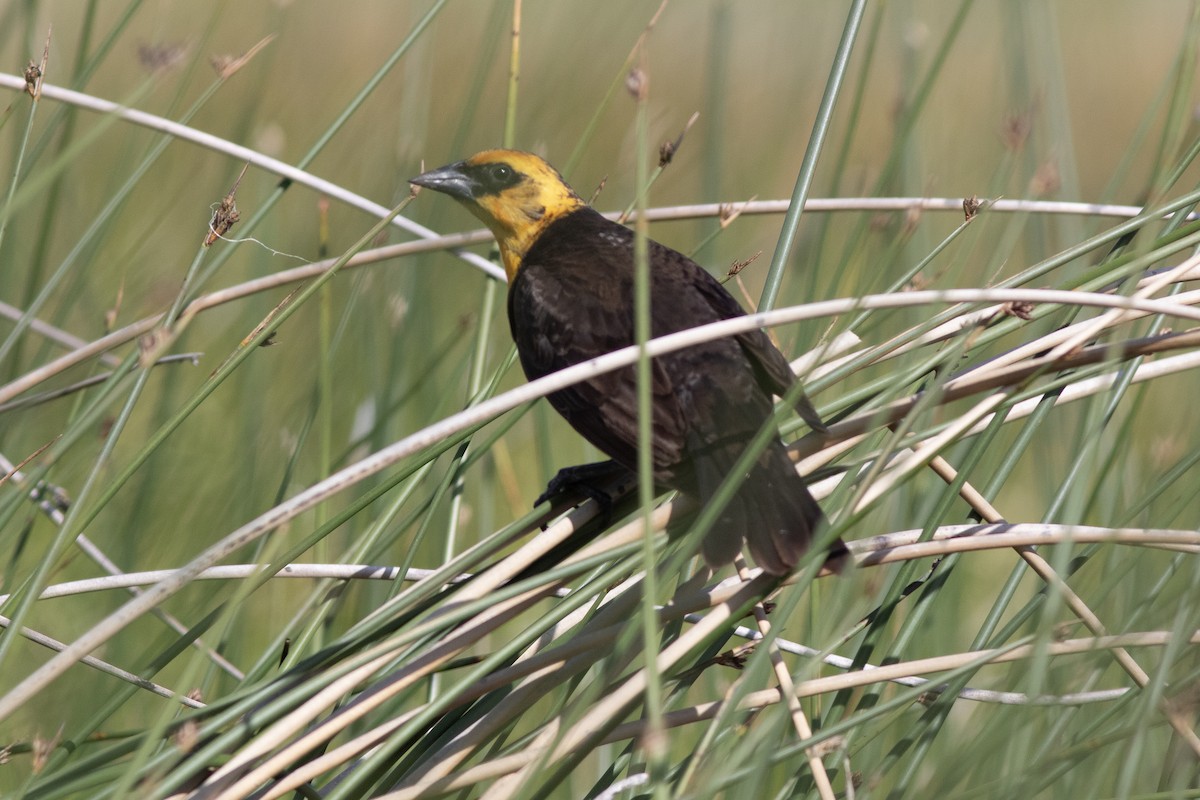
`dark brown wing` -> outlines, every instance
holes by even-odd
[[[508,294],[510,327],[524,371],[530,380],[633,344],[632,272],[623,249],[590,228],[561,224],[581,211],[553,224],[528,253]],[[626,367],[554,393],[548,397],[554,408],[582,435],[610,457],[631,468],[636,468],[637,418],[635,371]],[[684,459],[684,433],[686,422],[664,363],[656,360],[652,365],[652,404],[655,439],[654,466],[660,479],[670,483],[671,467]]]
[[[756,329],[735,337],[753,368],[755,379],[764,392],[782,397],[795,385],[796,378],[787,359],[763,330]],[[720,320],[744,315],[744,311],[738,303],[718,281],[702,269],[698,268],[705,278],[697,276],[696,285]],[[797,413],[812,429],[824,432],[826,427],[809,399],[803,393],[796,399],[794,407]]]
[[[526,375],[533,379],[633,343],[633,233],[586,207],[551,224],[526,255],[508,296],[510,325]],[[788,362],[763,332],[757,329],[737,337],[699,345],[654,361],[653,396],[656,470],[660,480],[674,486],[673,468],[685,460],[688,435],[734,429],[739,434],[752,435],[771,412],[770,394],[784,394],[794,381]],[[744,314],[741,308],[718,281],[691,260],[669,248],[650,241],[649,255],[652,265],[652,334],[658,336]],[[587,439],[615,459],[632,467],[636,462],[636,384],[633,369],[623,369],[551,395],[552,405]]]
[[[509,320],[525,373],[533,379],[633,343],[633,233],[585,208],[553,222],[525,255],[509,293]],[[771,393],[784,393],[793,381],[787,361],[760,330],[735,338],[700,344],[656,359],[653,364],[654,463],[656,480],[702,500],[711,496],[730,472],[744,448],[772,414]],[[749,470],[744,484],[703,546],[706,559],[714,565],[729,562],[745,540],[761,566],[779,575],[791,568],[807,547],[822,514],[776,439]],[[550,401],[577,431],[615,460],[631,468],[636,466],[637,416],[635,371],[628,367],[550,395]],[[744,313],[731,296],[705,270],[675,251],[651,241],[652,335],[660,336]]]

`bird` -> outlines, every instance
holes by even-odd
[[[511,332],[525,375],[532,380],[634,343],[634,234],[630,229],[601,215],[574,191],[555,168],[538,155],[517,150],[491,149],[409,179],[411,184],[451,196],[493,232],[508,282],[507,309]],[[774,415],[773,395],[784,396],[797,381],[786,358],[761,328],[734,336],[696,345],[652,359],[652,473],[656,484],[702,502],[716,492],[751,439]],[[773,576],[791,573],[813,541],[824,516],[776,434],[749,468],[739,488],[701,543],[701,554],[712,569],[730,564],[746,546],[758,566]],[[631,365],[549,394],[549,403],[575,430],[625,470],[636,471],[638,446],[636,369]],[[743,316],[745,311],[716,278],[687,256],[653,240],[647,240],[651,296],[651,336],[658,337],[711,322]],[[813,429],[825,431],[819,415],[802,392],[795,410]],[[830,543],[825,566],[839,569],[847,550],[840,538]],[[550,484],[571,482],[569,467]]]

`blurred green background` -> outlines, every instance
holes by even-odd
[[[1041,198],[1141,204],[1154,195],[1156,180],[1194,135],[1196,6],[1192,2],[894,2],[870,6],[812,195]],[[472,352],[488,294],[494,292],[484,373],[489,376],[510,353],[502,294],[481,271],[445,252],[387,261],[343,273],[203,403],[100,512],[85,532],[126,570],[176,566],[239,525],[348,462],[460,409],[468,402]],[[292,164],[301,159],[434,6],[427,2],[8,2],[0,3],[0,70],[17,75],[54,29],[45,81],[175,119],[215,81],[210,56],[242,54],[265,37],[275,37],[204,105],[188,124]],[[695,111],[700,117],[649,194],[651,206],[790,197],[848,8],[841,2],[676,1],[665,6],[646,44],[651,141],[672,141]],[[507,104],[511,2],[445,2],[403,56],[311,161],[308,171],[388,207],[408,194],[407,177],[502,142]],[[623,88],[626,61],[658,3],[524,1],[514,144],[548,157],[585,198],[604,182],[596,206],[623,210],[633,199],[635,104]],[[168,308],[196,256],[211,210],[237,178],[242,162],[185,142],[173,142],[49,293],[39,317],[87,340],[103,335],[110,310],[117,327]],[[27,308],[161,134],[43,99],[37,110],[0,246],[0,301]],[[1156,382],[1116,412],[1129,422],[1110,435],[1121,464],[1073,496],[1060,521],[1200,526],[1193,477],[1165,490],[1158,515],[1122,516],[1169,467],[1200,447],[1195,374]],[[777,305],[883,291],[962,221],[958,213],[806,215]],[[521,516],[557,468],[596,456],[541,403],[467,473],[456,550]],[[334,201],[323,242],[319,195],[294,185],[249,235],[264,244],[219,242],[203,258],[234,250],[198,291],[208,291],[343,252],[375,221]],[[204,353],[198,364],[155,369],[101,478],[124,466],[286,293],[286,288],[250,297],[194,318],[171,351]],[[921,276],[922,286],[949,288],[992,284],[1112,224],[1099,218],[989,215]],[[715,220],[656,223],[651,234],[723,274],[731,263],[764,252],[741,276],[756,299],[776,243],[781,217],[745,216],[718,234]],[[1062,439],[1040,438],[995,500],[1008,519],[1038,521],[1054,497],[1094,407],[1056,411]],[[963,650],[1013,560],[1003,553],[973,557],[909,655]],[[401,563],[421,525],[430,531],[413,555],[417,567],[439,564],[452,509],[445,497],[426,509],[450,460],[443,456],[398,516],[376,563]],[[278,581],[257,591],[221,644],[235,664],[258,659],[310,588]],[[111,680],[77,668],[19,717],[0,724],[0,744],[80,716],[80,699],[105,695]],[[83,403],[75,396],[0,415],[0,452],[16,463],[72,425]],[[54,531],[49,521],[25,506],[0,529],[6,591],[40,559]],[[1166,556],[1140,554],[1133,565],[1080,577],[1096,602],[1126,609],[1159,574]],[[852,538],[922,526],[934,477],[919,475],[850,534]],[[67,641],[126,598],[110,593],[37,606],[29,624]],[[118,404],[52,466],[47,478],[73,494],[87,478]],[[834,587],[824,636],[871,610],[882,577],[873,569]],[[0,172],[8,186],[26,130],[29,98],[1,89]],[[132,664],[174,636],[147,617],[104,650],[110,660]],[[404,214],[441,232],[475,229],[476,221],[444,198],[426,192]],[[60,351],[28,332],[0,364],[0,381],[15,379]],[[379,603],[388,587],[354,586],[327,622],[333,632]],[[280,179],[252,166],[236,194],[244,221],[272,194]],[[204,615],[228,589],[212,583],[190,588],[167,605],[188,622]],[[872,344],[930,315],[919,309],[877,315],[858,333]],[[819,321],[778,330],[786,352],[796,355],[820,342],[830,323]],[[20,642],[0,674],[2,691],[47,657]],[[367,513],[336,531],[313,558],[333,560],[371,522]],[[53,568],[53,583],[95,573],[73,549]],[[113,716],[113,727],[134,726],[156,701],[139,699]],[[306,532],[346,505],[341,496],[292,524]],[[939,740],[943,759],[971,750],[969,737]],[[62,386],[96,371],[86,364],[50,382]],[[982,467],[999,462],[1013,434],[1003,434]],[[147,55],[177,54],[170,68],[149,70]],[[816,396],[829,409],[853,382]],[[1192,165],[1177,186],[1190,191],[1200,172]],[[970,732],[973,709],[961,709],[958,731]],[[523,382],[513,367],[499,388]],[[1072,671],[1054,691],[1076,686]]]

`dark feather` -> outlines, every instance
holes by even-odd
[[[530,380],[634,343],[633,233],[585,206],[550,223],[525,254],[508,295],[510,327],[525,371]],[[702,500],[712,495],[733,466],[746,444],[773,413],[771,395],[784,395],[795,381],[786,359],[762,331],[698,345],[656,359],[652,365],[653,461],[656,482]],[[807,548],[823,516],[777,439],[763,452],[702,548],[706,560],[714,566],[729,563],[745,541],[758,564],[775,575],[789,572]],[[619,463],[636,469],[637,417],[635,370],[631,366],[549,395],[551,403],[579,433]],[[716,279],[683,254],[650,241],[652,336],[660,336],[745,313]],[[797,411],[812,425],[821,423],[803,395]]]

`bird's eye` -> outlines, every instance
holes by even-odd
[[[494,162],[481,164],[471,169],[472,178],[476,185],[476,190],[486,194],[498,194],[518,184],[524,177],[509,164],[504,162]]]

